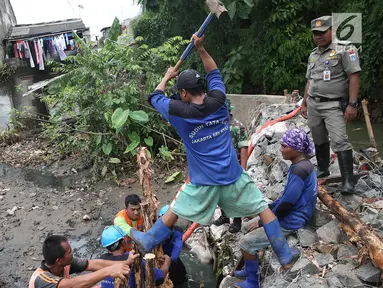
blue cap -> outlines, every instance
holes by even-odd
[[[126,234],[120,227],[116,226],[109,226],[104,229],[101,239],[102,245],[105,248],[117,242],[122,239],[126,236]]]

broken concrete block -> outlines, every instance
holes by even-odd
[[[214,240],[215,241],[222,239],[223,235],[228,232],[229,226],[229,224],[224,224],[220,226],[212,225],[210,227],[210,233],[212,237]]]
[[[314,253],[314,257],[320,267],[321,267],[325,266],[334,262],[334,257],[330,254],[324,254],[316,252]]]
[[[296,283],[292,283],[288,286],[284,286],[286,287],[293,288],[324,288],[329,287],[327,283],[326,279],[313,277],[309,277],[305,275]]]
[[[380,196],[381,192],[375,189],[370,189],[370,190],[364,193],[364,196],[368,198],[375,198]]]
[[[227,276],[222,280],[222,282],[220,284],[219,288],[229,288],[234,287],[234,283],[238,282],[242,282],[243,280],[244,279],[239,279],[235,277]]]
[[[308,247],[315,243],[319,240],[317,235],[316,233],[304,228],[299,230],[298,231],[298,237],[302,247]]]
[[[355,247],[346,245],[340,245],[337,252],[337,259],[341,261],[347,261],[351,260],[356,256],[358,255],[358,251]]]
[[[368,263],[358,268],[356,272],[358,278],[365,282],[372,283],[378,283],[382,280],[380,280],[381,274],[380,270],[374,266],[373,265],[372,263]]]
[[[369,172],[369,177],[367,178],[369,181],[366,180],[367,184],[369,184],[371,183],[373,188],[380,188],[382,185],[382,180],[380,176],[381,175],[376,174],[372,172]]]
[[[309,224],[315,227],[320,227],[326,224],[332,220],[333,219],[330,212],[326,210],[322,210],[317,208],[316,207],[312,218]]]
[[[319,273],[317,266],[316,266],[310,261],[306,258],[302,258],[298,260],[291,269],[289,273],[295,275],[300,272],[302,273],[302,275],[310,274],[311,275]]]
[[[356,272],[356,266],[351,261],[344,264],[338,264],[332,267],[332,272],[327,276],[335,275],[340,281],[343,285],[342,287],[364,287],[364,286],[360,279],[357,277]]]
[[[328,243],[335,243],[335,244],[339,243],[340,238],[341,236],[341,232],[339,228],[338,227],[339,221],[335,219],[325,225],[319,228],[316,232],[320,240],[321,240]]]
[[[363,193],[367,191],[371,190],[371,188],[366,182],[363,178],[360,178],[357,183],[355,187],[355,190],[358,192]]]

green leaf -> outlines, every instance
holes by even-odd
[[[236,2],[234,1],[228,5],[228,11],[230,12],[228,12],[231,19],[233,19],[236,13]]]
[[[139,144],[140,140],[140,137],[136,131],[133,131],[128,133],[128,138],[129,138],[131,142],[138,142]]]
[[[97,146],[101,143],[102,139],[102,135],[97,135],[96,140],[96,144]]]
[[[253,7],[254,5],[254,1],[252,0],[243,0],[249,7]]]
[[[109,163],[116,164],[120,164],[121,162],[121,160],[117,158],[110,158],[109,161]]]
[[[108,169],[106,165],[105,165],[102,170],[101,173],[101,174],[103,178],[106,174],[107,172],[107,168]]]
[[[112,122],[112,126],[117,130],[121,128],[126,122],[128,118],[129,114],[129,110],[125,110],[125,111],[121,108],[119,108],[115,110],[111,118]]]
[[[177,180],[177,181],[181,179],[183,176],[181,172],[179,171],[177,172],[176,172],[166,179],[165,184],[172,182]]]
[[[112,150],[112,143],[108,142],[110,143],[104,144],[102,147],[102,151],[103,149],[104,154],[109,155],[110,155],[110,154]]]
[[[107,38],[106,39],[108,40],[117,41],[118,37],[120,34],[121,29],[120,26],[120,22],[118,18],[116,17],[111,27],[108,32]]]
[[[127,146],[126,151],[125,149],[124,154],[128,153],[134,150],[140,143],[140,142],[135,141],[133,142]]]
[[[148,122],[149,118],[146,112],[141,110],[137,110],[139,111],[132,111],[129,116],[134,120],[140,122]]]
[[[151,137],[147,137],[149,138],[145,138],[144,141],[147,146],[152,147],[153,145],[153,138]]]

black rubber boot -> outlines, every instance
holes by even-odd
[[[230,219],[226,216],[223,210],[221,209],[222,216],[221,216],[216,220],[212,223],[213,225],[220,226],[227,223],[230,223]]]
[[[230,233],[238,233],[241,229],[241,225],[242,219],[240,218],[234,218],[233,221],[234,222],[230,225],[229,230]]]
[[[343,184],[341,192],[341,194],[346,195],[355,194],[355,180],[353,170],[353,154],[352,150],[346,150],[348,151],[343,151],[337,152],[340,171],[343,178]]]
[[[315,145],[316,155],[318,168],[317,173],[317,178],[322,178],[326,177],[330,175],[329,171],[330,157],[330,147],[329,143],[324,143],[326,144],[319,145]]]

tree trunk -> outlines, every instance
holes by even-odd
[[[383,270],[383,240],[373,229],[369,227],[356,215],[347,211],[342,205],[331,197],[323,186],[319,186],[318,192],[318,196],[322,203],[328,207],[336,217],[340,221],[350,227],[360,238],[368,249],[369,255],[372,261],[378,268]]]
[[[144,223],[144,230],[147,231],[151,228],[156,220],[157,220],[158,202],[156,195],[153,193],[152,182],[152,176],[153,172],[151,168],[151,161],[150,154],[146,147],[140,147],[137,154],[137,159],[139,167],[140,184],[141,184],[143,190],[144,200],[141,204],[142,212]],[[162,245],[154,249],[154,258],[150,260],[151,264],[146,263],[146,287],[154,287],[154,266],[160,268],[156,260],[164,255]],[[173,284],[166,274],[165,282],[159,287],[166,288],[172,288]],[[149,280],[148,275],[152,275],[151,280]],[[144,257],[146,258],[149,253]],[[149,284],[153,286],[148,286]]]
[[[155,286],[155,279],[154,270],[155,266],[154,265],[155,257],[157,256],[153,255],[155,254],[149,253],[145,255],[146,267],[146,288],[154,288]]]

